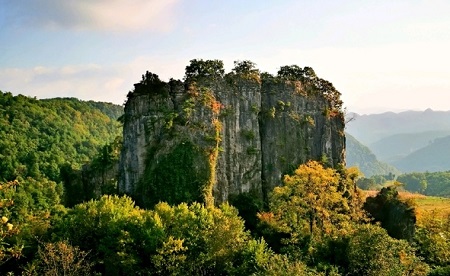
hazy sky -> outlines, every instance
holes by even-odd
[[[331,1],[269,1],[160,0],[0,0],[0,90],[42,98],[57,97],[74,97],[123,104],[128,92],[146,70],[156,73],[164,80],[183,77],[185,66],[194,58],[223,60],[228,71],[232,68],[234,60],[253,60],[260,70],[275,73],[284,65],[311,66],[318,76],[332,82],[340,92],[348,110],[360,113],[373,113],[414,109],[450,110],[450,1],[425,0]]]

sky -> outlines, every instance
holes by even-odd
[[[363,114],[410,110],[450,110],[450,0],[377,0],[336,1],[332,0],[253,1],[231,0],[226,1],[198,0],[0,0],[0,91],[40,98],[67,97],[123,104],[129,91],[147,70],[156,74],[163,80],[183,79],[185,66],[193,59],[218,59],[224,61],[226,70],[230,71],[236,60],[250,60],[257,64],[258,69],[274,74],[284,65],[308,66],[313,68],[318,76],[331,82],[341,93],[347,111]]]

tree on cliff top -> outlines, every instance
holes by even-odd
[[[135,84],[135,88],[133,92],[128,94],[127,97],[129,97],[134,94],[147,94],[151,93],[158,94],[162,94],[166,91],[165,86],[166,88],[166,83],[160,79],[158,75],[150,72],[146,70],[146,73],[142,75],[142,79],[139,83]]]
[[[330,108],[336,110],[341,110],[343,102],[340,99],[341,93],[335,88],[331,82],[325,80],[318,77],[312,67],[304,67],[303,69],[296,65],[292,65],[290,66],[282,66],[277,74],[278,78],[286,80],[295,81],[299,81],[303,83],[308,83],[312,85],[315,89],[313,93],[319,92],[319,95],[322,95],[329,102]]]
[[[257,80],[257,82],[260,78],[260,71],[256,68],[256,64],[253,62],[249,60],[246,60],[242,61],[235,61],[234,64],[234,68],[232,69],[232,73],[239,76],[243,77],[246,79],[250,79]]]
[[[211,80],[220,79],[218,78],[223,78],[225,72],[224,69],[223,61],[219,60],[214,60],[192,59],[187,67],[186,65],[185,74],[185,81],[197,81],[200,79],[207,78]]]
[[[277,74],[279,78],[290,80],[297,80],[301,81],[310,80],[315,80],[318,78],[317,77],[314,70],[310,67],[304,67],[303,69],[296,65],[293,65],[289,66],[284,66],[280,67],[280,69]]]

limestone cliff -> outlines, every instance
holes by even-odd
[[[193,60],[186,70],[186,78],[184,82],[172,80],[168,83],[163,82],[155,75],[148,72],[129,95],[125,108],[122,153],[120,163],[119,190],[132,195],[141,205],[151,205],[161,200],[176,203],[183,201],[203,201],[210,204],[226,201],[230,194],[252,192],[263,198],[276,186],[281,184],[282,176],[296,168],[299,164],[311,159],[320,160],[334,166],[344,161],[345,142],[343,117],[339,94],[330,83],[315,76],[311,68],[302,69],[296,66],[284,66],[276,77],[258,72],[250,61],[238,63],[231,73],[225,75],[220,61]]]

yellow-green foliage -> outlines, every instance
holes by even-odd
[[[34,178],[42,176],[58,182],[60,166],[67,163],[72,164],[74,168],[79,168],[86,162],[92,159],[97,153],[97,149],[113,139],[120,134],[120,124],[115,120],[122,114],[122,108],[113,104],[90,102],[84,102],[73,98],[67,99],[60,99],[38,100],[19,95],[13,97],[11,93],[0,93],[0,151],[0,180],[10,181],[15,179],[19,176],[25,178],[29,176]]]
[[[110,274],[132,274],[142,272],[159,275],[197,275],[202,273],[213,274],[223,271],[234,261],[236,254],[240,252],[250,237],[244,230],[243,221],[237,215],[237,210],[229,205],[223,205],[219,207],[207,207],[198,203],[171,206],[166,203],[158,203],[153,210],[141,210],[135,206],[129,197],[105,196],[100,199],[75,206],[64,218],[57,227],[57,236],[62,239],[67,239],[74,245],[85,251],[90,251],[94,259],[94,265],[103,273]]]
[[[329,168],[325,168],[316,161],[311,161],[306,164],[300,166],[291,177],[289,174],[284,177],[284,185],[275,188],[270,198],[270,210],[273,214],[278,226],[284,231],[288,233],[296,233],[292,237],[296,239],[300,236],[314,236],[333,235],[340,231],[345,231],[346,225],[350,219],[351,210],[348,199],[344,195],[342,190],[339,190],[340,184],[340,177],[335,170]]]
[[[10,244],[11,238],[12,237],[18,234],[18,228],[10,219],[10,211],[7,209],[11,208],[14,202],[8,194],[9,191],[13,191],[13,190],[18,184],[17,180],[12,182],[4,183],[0,183],[0,265],[4,262],[11,258],[16,258],[20,257],[23,245],[17,244]]]
[[[428,263],[439,266],[445,266],[450,264],[450,216],[444,219],[436,215],[437,214],[432,212],[427,216],[422,218],[416,230],[415,239],[419,249],[419,253]]]
[[[349,237],[347,253],[349,266],[347,275],[360,276],[358,275],[378,276],[427,275],[428,269],[427,265],[423,264],[415,255],[414,249],[404,240],[398,240],[390,237],[384,229],[378,226],[369,224],[358,226],[354,232]]]
[[[72,246],[66,241],[60,241],[55,243],[42,243],[39,247],[36,258],[32,263],[28,264],[24,272],[25,275],[80,275],[92,275],[92,265],[88,259],[88,253],[81,250],[77,247]]]

